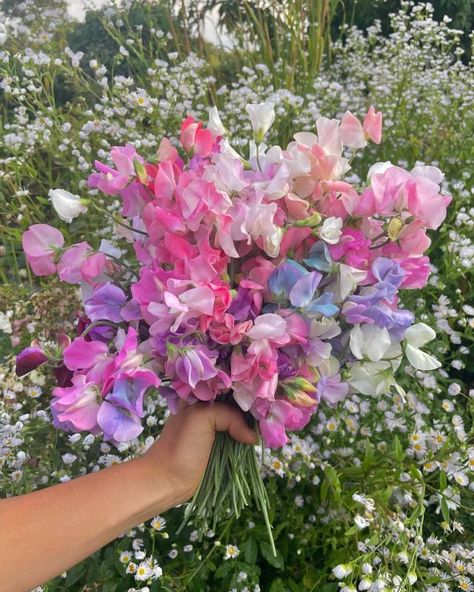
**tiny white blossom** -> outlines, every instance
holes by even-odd
[[[237,546],[230,544],[228,544],[227,546],[226,544],[224,558],[226,560],[230,559],[234,559],[238,556],[240,552]]]

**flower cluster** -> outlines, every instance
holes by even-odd
[[[37,275],[58,274],[62,281],[82,286],[84,313],[77,336],[53,357],[59,382],[51,405],[57,427],[68,430],[103,431],[106,439],[116,443],[132,440],[141,433],[144,395],[150,387],[159,388],[173,412],[179,400],[212,402],[230,392],[237,404],[257,420],[266,445],[276,448],[287,443],[286,431],[304,428],[322,398],[333,405],[351,392],[382,394],[397,386],[393,375],[405,353],[412,366],[421,370],[435,369],[440,364],[419,348],[435,337],[432,329],[423,323],[414,324],[414,313],[399,306],[399,290],[424,287],[430,271],[425,251],[431,242],[425,231],[440,226],[451,198],[440,194],[441,171],[435,167],[417,166],[409,172],[388,162],[375,164],[369,172],[369,185],[359,193],[344,177],[350,168],[349,153],[381,139],[382,115],[371,107],[362,123],[348,110],[340,120],[321,117],[316,121],[316,133],[300,132],[285,149],[262,142],[275,117],[273,103],[248,105],[254,135],[247,160],[231,147],[216,108],[211,109],[208,127],[188,116],[181,125],[181,152],[164,137],[153,162],[143,159],[131,144],[111,149],[112,166],[96,161],[97,172],[89,176],[89,186],[122,200],[120,228],[124,240],[132,246],[138,270],[106,242],[97,253],[84,241],[65,249],[62,233],[46,224],[34,224],[22,237],[28,263]],[[69,220],[85,208],[69,193],[54,191],[53,206]],[[18,357],[19,374],[49,360],[47,352],[34,345]]]

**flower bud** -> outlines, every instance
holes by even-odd
[[[49,198],[54,208],[61,219],[70,223],[75,218],[81,214],[86,212],[87,208],[84,201],[80,197],[62,189],[51,189],[49,192]]]
[[[387,233],[390,239],[390,240],[395,241],[399,237],[400,233],[404,226],[404,222],[399,218],[395,217],[390,220],[388,227]]]

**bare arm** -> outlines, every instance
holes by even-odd
[[[0,578],[3,592],[26,592],[70,568],[107,543],[136,525],[190,498],[196,489],[207,464],[216,431],[227,431],[237,440],[250,444],[256,442],[256,434],[245,424],[242,414],[224,404],[204,405],[197,404],[180,410],[178,414],[169,418],[160,437],[147,453],[141,457],[40,491],[17,497],[0,500]]]

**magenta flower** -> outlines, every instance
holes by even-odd
[[[23,234],[22,243],[27,260],[35,274],[39,276],[53,275],[56,271],[55,256],[56,258],[56,251],[62,247],[64,243],[64,238],[60,231],[46,224],[34,224]]]
[[[82,337],[77,337],[64,351],[63,357],[65,366],[73,371],[78,370],[86,370],[102,362],[108,358],[108,346],[104,343],[100,341],[87,341]]]

